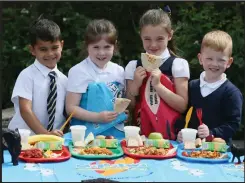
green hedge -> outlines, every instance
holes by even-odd
[[[60,25],[65,43],[61,61],[58,66],[66,75],[71,67],[83,59],[86,55],[86,50],[83,46],[83,38],[84,30],[89,20],[96,18],[106,18],[114,22],[119,31],[119,51],[113,58],[114,61],[124,66],[131,60],[139,58],[142,47],[141,41],[138,32],[138,22],[141,15],[150,8],[163,8],[166,3],[162,2],[148,3],[150,2],[3,2],[4,9],[2,13],[4,29],[3,39],[2,60],[1,67],[2,65],[3,96],[2,107],[6,108],[13,105],[10,101],[13,87],[16,79],[20,71],[32,63],[34,59],[28,51],[28,27],[39,15],[43,13],[44,17],[52,19]],[[209,31],[215,29],[220,29],[226,31],[232,36],[234,44],[233,51],[234,62],[231,67],[227,72],[227,77],[244,93],[243,87],[244,83],[243,79],[244,69],[244,2],[170,2],[167,4],[171,7],[172,13],[171,18],[173,22],[175,32],[174,37],[178,50],[177,54],[189,61],[191,72],[191,79],[198,78],[202,70],[197,59],[197,55],[200,49],[200,44],[203,36]],[[244,132],[243,124],[240,130]]]

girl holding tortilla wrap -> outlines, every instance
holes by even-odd
[[[66,109],[69,114],[75,109],[75,111],[70,125],[84,125],[87,127],[86,131],[86,135],[92,132],[95,136],[97,135],[114,136],[115,138],[124,137],[124,122],[127,118],[127,116],[124,112],[120,113],[114,110],[114,103],[116,98],[122,97],[124,88],[124,68],[110,61],[113,55],[117,40],[117,32],[114,26],[110,21],[104,19],[91,21],[87,27],[85,34],[85,41],[88,52],[88,57],[84,60],[71,68],[68,74],[68,82],[66,102]]]
[[[134,122],[139,122],[136,124],[141,126],[141,133],[147,136],[152,132],[161,132],[164,138],[175,140],[177,132],[174,125],[180,114],[186,111],[188,100],[188,80],[190,76],[188,63],[185,59],[174,57],[173,49],[169,49],[173,33],[170,19],[168,14],[161,9],[150,9],[140,18],[140,34],[144,48],[146,52],[142,54],[141,61],[131,60],[125,68],[125,75],[127,92],[127,96],[131,101],[131,108],[134,109],[135,115]]]

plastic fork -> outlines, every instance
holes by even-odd
[[[197,116],[199,120],[201,126],[203,124],[202,119],[202,110],[203,109],[200,108],[196,109]]]

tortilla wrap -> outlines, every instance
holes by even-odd
[[[116,98],[114,105],[114,111],[119,112],[117,113],[121,113],[125,111],[131,101],[131,100],[124,98]]]
[[[143,67],[149,72],[150,72],[155,69],[160,67],[162,58],[159,56],[152,55],[147,53],[141,53],[141,59]]]

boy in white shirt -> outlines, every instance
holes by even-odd
[[[45,19],[37,19],[30,29],[30,51],[32,55],[36,57],[36,58],[33,64],[23,70],[19,75],[16,81],[11,99],[14,104],[15,110],[16,113],[10,122],[8,128],[13,129],[17,128],[22,129],[30,129],[32,133],[30,134],[51,134],[59,136],[63,136],[63,131],[58,130],[66,119],[63,114],[64,110],[65,98],[67,81],[67,77],[57,69],[57,63],[60,59],[63,46],[63,41],[61,38],[61,32],[59,27],[55,22]]]

